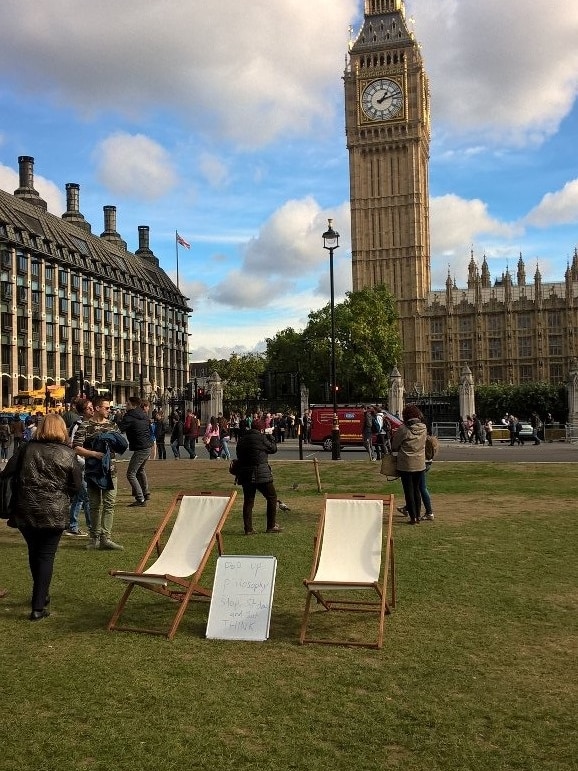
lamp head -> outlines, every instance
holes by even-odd
[[[339,233],[333,230],[332,225],[332,219],[328,219],[328,230],[322,235],[323,241],[323,248],[329,250],[335,249],[339,247]]]

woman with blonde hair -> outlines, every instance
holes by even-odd
[[[59,415],[50,413],[45,416],[33,439],[18,450],[9,461],[4,473],[15,476],[12,487],[15,500],[12,522],[21,532],[28,546],[29,565],[33,583],[30,620],[35,621],[50,615],[48,608],[50,601],[49,591],[56,552],[68,518],[71,500],[82,487],[82,473],[73,449],[68,446],[69,437],[65,422]]]

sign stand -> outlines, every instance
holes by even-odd
[[[223,555],[217,561],[206,634],[207,639],[262,641],[268,639],[277,562],[274,556]]]

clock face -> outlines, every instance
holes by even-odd
[[[388,120],[396,117],[401,113],[403,105],[403,94],[400,86],[397,82],[387,79],[378,79],[367,85],[362,94],[361,99],[361,104],[363,111],[368,118],[372,120]]]

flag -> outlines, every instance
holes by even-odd
[[[190,249],[190,243],[189,243],[177,233],[176,234],[176,240],[178,244],[186,248],[186,249]]]

